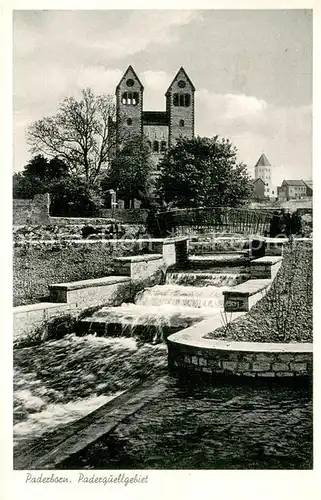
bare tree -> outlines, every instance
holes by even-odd
[[[90,87],[82,90],[82,96],[79,101],[72,97],[65,98],[59,106],[57,115],[50,117],[45,117],[31,124],[27,132],[27,141],[30,146],[31,153],[42,153],[50,157],[60,158],[68,167],[72,175],[83,178],[88,187],[93,186],[103,167],[107,166],[109,157],[115,146],[116,137],[114,131],[113,120],[115,116],[115,107],[112,96],[106,94],[95,96]]]

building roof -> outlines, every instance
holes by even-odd
[[[260,166],[271,166],[270,162],[269,161],[264,153],[262,153],[255,166],[255,167]]]
[[[183,73],[185,77],[190,84],[193,91],[195,91],[195,88],[192,82],[186,72],[184,68],[181,65],[181,67],[176,74],[168,88],[165,94],[166,97],[168,93],[169,93],[172,86],[175,81],[178,77],[180,73]]]
[[[259,177],[255,179],[252,179],[252,182],[253,184],[257,182],[257,181],[261,181],[264,185],[265,184],[263,179]]]
[[[132,72],[134,76],[137,80],[142,90],[144,90],[144,88],[141,82],[136,73],[131,65],[129,65],[127,69],[123,75],[116,88],[116,93],[120,85],[123,80],[127,75],[128,73]]]
[[[302,186],[304,187],[306,185],[304,181],[302,180],[284,180],[282,184],[283,186],[283,184],[287,184],[289,186]]]
[[[143,125],[168,125],[169,123],[169,119],[168,115],[166,111],[143,111],[142,115]]]
[[[305,180],[303,181],[309,188],[313,189],[313,181],[311,180]]]

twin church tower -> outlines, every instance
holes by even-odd
[[[122,137],[127,136],[141,134],[146,136],[150,147],[154,164],[156,165],[165,150],[171,145],[175,144],[177,138],[184,136],[190,138],[194,137],[194,98],[195,88],[183,67],[180,68],[170,85],[165,94],[166,104],[166,111],[143,111],[143,102],[144,88],[133,68],[129,66],[116,88],[116,126],[117,142],[119,143]]]

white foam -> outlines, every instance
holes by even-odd
[[[49,404],[41,412],[29,414],[28,419],[18,423],[13,427],[14,435],[18,437],[27,436],[38,437],[45,432],[55,429],[58,426],[81,418],[111,400],[123,393],[125,391],[119,391],[111,395],[107,396],[103,395],[97,396],[96,394],[89,398],[83,399],[62,404]],[[25,391],[26,393],[31,391]]]

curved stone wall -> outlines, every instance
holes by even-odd
[[[168,357],[169,367],[175,371],[184,371],[214,375],[230,375],[257,378],[273,378],[306,377],[312,375],[313,365],[313,348],[311,343],[264,343],[242,342],[229,342],[222,340],[215,340],[202,338],[208,333],[221,326],[219,315],[209,319],[205,320],[182,331],[172,335],[168,339]]]

